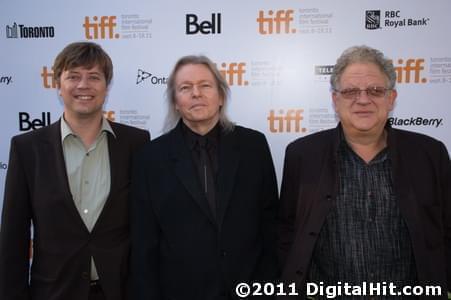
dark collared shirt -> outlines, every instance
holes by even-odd
[[[182,127],[184,135],[185,140],[192,154],[195,163],[197,168],[200,169],[200,163],[198,151],[198,147],[199,139],[206,139],[207,151],[213,168],[213,172],[216,176],[218,169],[218,153],[219,145],[220,127],[219,122],[206,134],[202,136],[193,131],[187,126],[182,122]]]
[[[414,258],[408,229],[398,207],[398,202],[394,194],[391,162],[388,156],[388,148],[384,149],[368,164],[355,153],[342,137],[338,155],[338,176],[339,180],[338,193],[319,235],[313,254],[309,274],[309,281],[317,283],[322,281],[326,285],[337,285],[337,282],[360,285],[364,282],[393,282],[398,288],[407,285],[416,285],[417,279]],[[395,297],[391,296],[384,299],[407,299],[400,296]],[[370,299],[366,297],[357,297],[352,299]],[[352,297],[342,297],[348,300]],[[383,299],[377,295],[376,299]],[[320,296],[314,299],[322,299]]]
[[[215,218],[217,213],[216,196],[216,192],[218,165],[218,156],[220,129],[219,123],[216,124],[209,132],[202,136],[193,131],[182,122],[182,127],[185,140],[191,152],[194,164],[197,171],[200,184],[205,193],[206,198],[213,216]]]

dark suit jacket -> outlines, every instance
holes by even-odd
[[[424,285],[428,284],[441,285],[444,295],[451,284],[451,168],[448,153],[443,143],[424,135],[387,127],[388,137],[389,156],[392,162],[394,188],[401,213],[407,224],[415,258],[419,284]],[[336,171],[337,150],[340,139],[339,134],[340,124],[337,128],[320,132],[295,141],[287,146],[281,192],[281,204],[279,230],[279,252],[281,261],[284,266],[282,278],[284,282],[296,282],[299,293],[304,289],[309,266],[316,240],[331,206],[331,199],[336,198],[337,169]]]
[[[221,133],[219,143],[217,191],[216,199],[218,208],[217,219],[213,219],[205,196],[202,191],[191,153],[183,137],[180,124],[170,132],[149,143],[142,151],[137,160],[132,182],[132,222],[131,232],[132,238],[131,281],[134,300],[149,299],[155,300],[170,299],[190,300],[233,299],[235,283],[242,281],[258,281],[276,279],[277,265],[275,238],[275,220],[278,202],[276,177],[268,145],[264,136],[259,132],[238,126],[230,133]]]
[[[111,175],[111,189],[102,212],[90,234],[80,216],[73,201],[68,183],[61,142],[60,121],[50,126],[12,138],[9,165],[6,181],[0,240],[0,299],[5,300],[71,300],[88,299],[90,275],[90,256],[94,257],[101,284],[108,300],[123,299],[125,281],[127,280],[129,248],[129,223],[128,204],[132,153],[150,138],[147,131],[115,123],[110,124],[117,138],[108,133],[108,141]],[[29,259],[30,225],[32,221],[34,230],[33,261],[29,272]]]

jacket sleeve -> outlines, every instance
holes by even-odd
[[[8,169],[6,178],[4,198],[0,232],[0,299],[5,300],[22,300],[31,299],[29,287],[30,243],[30,229],[32,212],[31,211],[29,186],[24,166],[24,162],[20,154],[20,150],[14,137],[11,144]]]
[[[131,191],[131,257],[130,266],[129,293],[130,299],[137,300],[151,299],[156,300],[161,299],[158,273],[159,275],[158,253],[159,255],[159,240],[160,236],[157,221],[153,211],[151,200],[148,169],[145,157],[149,154],[142,151],[140,155],[135,158],[133,165]]]
[[[445,234],[445,249],[446,261],[447,283],[447,290],[451,292],[451,162],[446,148],[442,143],[442,146],[439,165],[442,166],[441,173],[441,187],[443,198],[443,219]]]
[[[286,150],[285,154],[280,199],[280,208],[278,216],[278,255],[280,268],[283,269],[288,255],[293,242],[295,231],[295,225],[300,181],[299,174],[299,164],[296,153],[293,149],[293,145],[289,145]]]
[[[264,176],[262,185],[263,205],[262,217],[263,237],[264,249],[263,247],[262,265],[264,269],[258,276],[260,280],[273,280],[277,279],[279,272],[277,261],[277,247],[276,242],[277,238],[277,225],[276,220],[279,204],[277,181],[273,162],[268,143],[263,136],[262,151],[262,160]]]

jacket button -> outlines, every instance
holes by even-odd
[[[81,277],[82,275],[82,279],[89,279],[90,277],[89,278],[89,273],[87,272],[82,272]]]
[[[298,276],[302,276],[303,273],[302,270],[297,270],[296,273]]]
[[[224,257],[228,254],[227,253],[226,251],[222,251],[221,254],[222,257]]]

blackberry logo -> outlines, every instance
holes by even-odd
[[[12,84],[12,76],[0,76],[0,84],[4,84],[9,85],[11,82]]]
[[[366,11],[365,16],[366,14],[365,23],[365,28],[370,30],[379,29],[380,27],[380,10],[368,10],[370,11]]]

